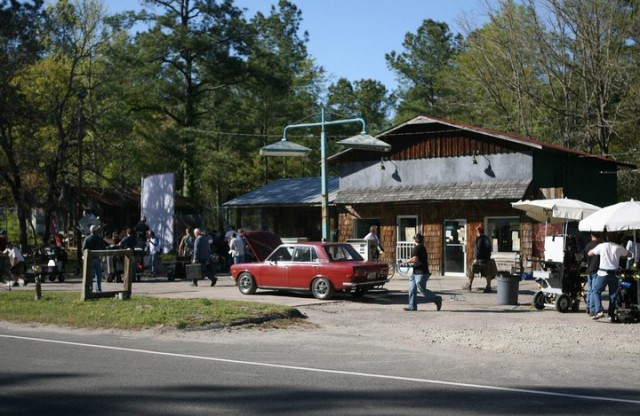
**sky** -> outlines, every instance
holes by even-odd
[[[483,0],[291,0],[302,12],[302,19],[301,29],[309,33],[308,52],[317,65],[324,67],[331,83],[341,78],[345,78],[352,82],[363,79],[371,79],[381,81],[391,92],[397,85],[395,74],[388,69],[384,54],[392,51],[403,52],[402,43],[407,32],[415,33],[425,18],[446,22],[454,34],[462,31],[457,22],[463,17],[479,23],[483,21],[482,9]],[[236,7],[247,8],[247,18],[252,17],[256,11],[268,12],[272,4],[277,4],[277,0],[235,0]],[[104,0],[105,5],[110,13],[135,8],[139,3],[134,0]]]

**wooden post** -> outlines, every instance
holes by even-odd
[[[40,300],[42,296],[41,285],[41,279],[40,274],[36,274],[35,279],[35,300]]]
[[[83,261],[82,276],[83,282],[81,299],[84,300],[99,298],[111,298],[115,297],[124,300],[131,297],[133,279],[136,274],[132,275],[131,268],[134,263],[134,256],[132,250],[125,249],[119,250],[85,250],[83,254]],[[124,265],[123,290],[117,291],[104,291],[100,293],[96,293],[92,291],[93,272],[90,267],[92,259],[97,256],[120,256],[124,256]]]
[[[93,276],[89,276],[89,272],[91,271],[90,264],[91,250],[84,250],[82,258],[82,289],[81,299],[84,301],[91,298],[92,289],[91,289]]]

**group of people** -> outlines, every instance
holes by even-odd
[[[211,280],[211,286],[214,286],[216,282],[214,266],[212,258],[212,254],[216,253],[222,258],[229,258],[228,264],[238,264],[246,261],[246,243],[243,237],[243,229],[236,230],[232,225],[229,230],[225,233],[223,240],[217,238],[213,235],[209,235],[204,229],[194,228],[192,233],[190,227],[186,227],[184,235],[180,241],[178,249],[179,256],[190,258],[192,264],[202,264],[202,274]],[[192,279],[191,286],[198,286],[197,279]]]
[[[127,228],[124,237],[121,237],[119,233],[115,232],[112,235],[112,244],[109,245],[102,235],[102,231],[100,225],[91,225],[89,229],[89,234],[84,238],[81,251],[89,250],[126,249],[134,250],[141,247],[149,256],[149,263],[151,275],[155,277],[159,275],[159,257],[162,250],[160,238],[146,225],[146,218],[143,218],[135,228]],[[102,272],[102,259],[98,256],[94,256],[91,261],[90,270],[93,282],[95,282],[95,292],[101,292]],[[136,265],[132,263],[132,275],[137,272],[135,269]],[[141,242],[140,230],[144,230],[142,240]],[[136,258],[136,262],[142,263],[142,258]]]

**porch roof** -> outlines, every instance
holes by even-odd
[[[376,189],[365,189],[343,190],[339,191],[335,203],[340,204],[399,203],[421,201],[450,201],[455,200],[470,201],[500,199],[505,200],[520,200],[527,194],[531,179],[505,180],[436,184],[421,186],[391,187]]]
[[[224,203],[223,206],[237,208],[257,206],[288,206],[321,205],[321,181],[319,177],[306,177],[304,178],[292,178],[275,180],[269,184]],[[339,177],[330,177],[328,180],[328,194],[329,204],[333,204],[335,200],[339,187]]]

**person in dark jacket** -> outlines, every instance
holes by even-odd
[[[419,233],[414,236],[415,245],[412,250],[411,257],[403,262],[403,264],[409,264],[413,266],[413,272],[409,282],[409,291],[408,306],[403,309],[406,311],[417,311],[417,294],[418,290],[422,293],[425,298],[425,303],[434,302],[438,311],[442,308],[442,298],[426,288],[427,283],[430,276],[428,261],[428,254],[424,242],[424,237]]]
[[[106,250],[107,246],[103,238],[98,233],[100,228],[96,225],[92,225],[90,228],[90,234],[85,239],[82,246],[82,251],[89,250],[91,251],[96,250]],[[90,267],[96,284],[95,287],[97,292],[101,292],[102,266],[101,258],[98,256],[93,256]]]
[[[464,288],[470,291],[472,288],[472,284],[476,273],[480,273],[480,275],[486,278],[487,282],[484,292],[489,294],[491,291],[491,280],[495,277],[496,271],[492,270],[490,258],[491,260],[492,245],[491,240],[485,233],[484,227],[481,225],[476,226],[476,239],[474,245],[474,258],[468,270],[468,282]]]
[[[197,264],[201,264],[203,274],[211,280],[211,286],[215,286],[217,279],[214,274],[211,262],[211,243],[210,239],[203,230],[197,228],[193,230],[196,237],[194,244],[194,251],[192,263]],[[193,279],[192,282],[192,286],[198,286],[197,280]]]

